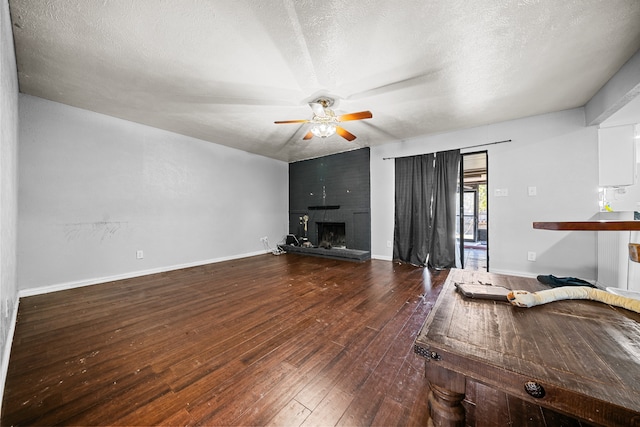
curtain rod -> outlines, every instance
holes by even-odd
[[[492,142],[474,145],[465,147],[461,147],[460,150],[468,149],[473,148],[479,147],[504,143],[513,141],[510,139],[506,140]],[[388,160],[392,159],[408,157],[413,157],[411,156],[401,156],[399,157],[386,157],[382,159],[384,160]]]

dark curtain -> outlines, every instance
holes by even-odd
[[[437,269],[444,268],[452,268],[456,266],[456,240],[455,236],[456,226],[456,201],[460,159],[460,150],[452,150],[444,152],[436,153],[435,168],[435,181],[432,198],[431,225],[432,230],[429,254],[429,266]]]
[[[435,268],[446,268],[455,267],[455,254],[456,250],[455,235],[455,202],[460,154],[459,149],[449,151],[395,159],[395,217],[393,258],[405,262],[420,266],[428,265]]]
[[[428,244],[430,232],[428,219],[431,206],[430,197],[434,182],[434,171],[435,153],[395,159],[395,211],[394,244],[393,258],[419,266],[425,266],[429,250]]]

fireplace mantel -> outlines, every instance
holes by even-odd
[[[323,205],[319,206],[307,206],[308,210],[335,210],[340,209],[340,205]]]

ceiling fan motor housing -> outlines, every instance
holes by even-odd
[[[322,105],[323,108],[327,108],[331,107],[334,103],[334,99],[326,97],[320,97],[318,98],[312,102]]]

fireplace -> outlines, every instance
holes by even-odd
[[[317,222],[317,232],[319,245],[328,242],[332,247],[341,248],[346,248],[346,224],[343,222]]]
[[[320,253],[330,253],[334,255],[354,251],[366,252],[362,259],[368,256],[371,250],[370,179],[370,154],[369,147],[332,155],[290,163],[289,168],[289,234],[296,236],[298,240],[307,239],[306,244],[321,248]],[[327,251],[321,247],[325,242],[337,250]]]

